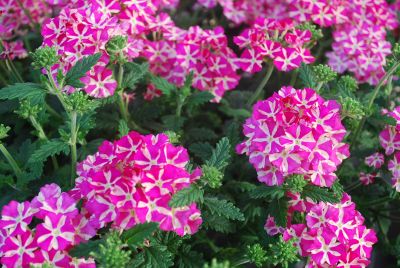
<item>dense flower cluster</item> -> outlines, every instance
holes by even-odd
[[[391,112],[386,113],[397,121],[395,126],[389,125],[386,126],[379,136],[380,144],[384,149],[387,156],[391,156],[394,152],[394,157],[388,163],[388,168],[392,174],[392,182],[393,186],[396,190],[400,192],[400,105]]]
[[[252,164],[257,171],[259,180],[269,185],[281,185],[286,177],[293,174],[304,175],[304,178],[319,186],[331,186],[336,179],[335,171],[342,161],[349,156],[348,145],[342,142],[346,131],[341,122],[340,106],[336,101],[330,100],[326,101],[311,89],[297,90],[291,87],[285,87],[266,100],[257,102],[253,109],[252,117],[246,120],[243,132],[247,139],[237,146],[237,153],[248,155]]]
[[[258,18],[251,27],[243,31],[240,36],[235,37],[234,42],[240,47],[244,49],[239,62],[240,67],[245,71],[252,73],[259,72],[262,68],[262,63],[267,59],[271,59],[276,68],[282,71],[289,71],[300,67],[301,63],[309,64],[314,62],[314,58],[311,54],[310,50],[306,48],[311,40],[312,35],[309,30],[304,30],[296,29],[294,21],[287,19],[282,20]]]
[[[378,241],[374,230],[369,229],[365,226],[363,216],[356,210],[355,205],[351,200],[350,196],[344,194],[341,202],[337,204],[333,204],[321,202],[317,204],[309,201],[297,200],[291,203],[288,211],[292,213],[296,212],[305,213],[305,223],[295,224],[289,223],[283,235],[285,241],[292,239],[294,240],[294,245],[298,248],[300,256],[309,257],[308,267],[367,267],[371,256],[372,246]]]
[[[51,264],[55,267],[96,267],[93,260],[76,259],[69,256],[68,251],[74,246],[93,237],[96,233],[92,220],[87,218],[79,212],[76,206],[76,200],[71,197],[68,193],[62,192],[59,186],[55,184],[50,184],[42,187],[39,193],[31,202],[27,201],[21,203],[13,201],[3,207],[1,215],[0,226],[0,252],[1,262],[4,267],[41,267],[41,264]]]
[[[398,25],[395,9],[400,5],[389,6],[385,0],[369,1],[335,0],[327,1],[319,0],[315,1],[307,0],[284,0],[278,1],[266,0],[257,2],[246,0],[237,1],[225,0],[199,0],[198,2],[204,6],[210,8],[214,7],[218,2],[223,8],[225,16],[237,24],[243,23],[252,24],[259,17],[273,18],[281,20],[292,19],[299,23],[311,21],[323,27],[333,27],[333,35],[334,41],[332,45],[333,51],[326,54],[329,63],[334,70],[340,73],[347,71],[353,72],[360,83],[376,84],[385,75],[384,67],[386,63],[385,57],[391,53],[391,45],[386,40],[386,30],[394,30]]]
[[[93,216],[99,228],[111,222],[113,228],[122,230],[132,228],[136,223],[153,222],[158,222],[162,230],[173,231],[180,235],[191,234],[197,231],[202,221],[200,213],[195,203],[184,207],[172,208],[168,205],[172,195],[183,188],[187,187],[201,175],[201,170],[196,168],[191,175],[186,169],[189,159],[186,149],[172,145],[165,134],[143,136],[135,132],[132,132],[113,143],[106,141],[102,144],[96,154],[88,156],[86,160],[80,163],[78,170],[78,177],[76,181],[76,188],[72,191],[76,199],[83,199],[83,207],[89,214]]]
[[[28,53],[27,52],[23,46],[23,42],[18,40],[19,41],[13,41],[9,42],[3,41],[1,45],[2,45],[2,50],[0,53],[0,59],[6,59],[13,60],[17,58],[20,59],[27,57]]]
[[[178,28],[167,13],[161,12],[161,8],[174,7],[178,1],[99,1],[89,2],[79,1],[64,8],[58,16],[47,21],[43,26],[42,33],[44,40],[43,45],[56,47],[61,58],[61,66],[54,66],[54,70],[60,67],[65,72],[69,70],[73,64],[84,56],[100,52],[102,56],[99,62],[89,74],[82,81],[87,86],[83,89],[91,96],[100,98],[112,96],[117,86],[111,69],[106,68],[111,56],[107,53],[106,45],[114,36],[121,36],[126,37],[126,47],[122,48],[125,57],[129,61],[139,56],[146,58],[149,62],[151,72],[161,76],[178,86],[182,86],[187,75],[192,71],[194,72],[193,86],[198,89],[212,92],[216,97],[216,101],[220,100],[225,91],[235,88],[240,78],[236,73],[237,67],[235,54],[227,45],[227,39],[221,26],[211,30],[204,30],[196,26],[186,30]],[[154,86],[150,84],[144,98],[149,100],[161,93]]]

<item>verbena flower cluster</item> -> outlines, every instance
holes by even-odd
[[[40,192],[31,202],[27,201],[22,202],[12,201],[3,207],[0,222],[0,250],[1,264],[5,267],[41,267],[42,264],[52,264],[58,267],[95,267],[94,260],[77,259],[69,256],[68,252],[72,247],[90,239],[96,234],[96,230],[91,219],[80,213],[76,206],[77,202],[67,192],[62,192],[59,186],[55,184],[48,184],[41,188]]]
[[[330,100],[326,101],[313,90],[308,88],[299,90],[289,87],[285,87],[266,100],[257,102],[254,106],[252,116],[245,121],[243,133],[248,138],[236,148],[238,153],[248,155],[252,164],[257,171],[259,180],[270,186],[282,184],[287,176],[294,174],[304,175],[305,179],[318,186],[331,186],[337,177],[334,173],[343,160],[349,156],[348,145],[342,142],[346,131],[341,122],[340,111],[340,106],[336,101]]]
[[[371,256],[372,246],[378,241],[374,230],[367,228],[364,223],[364,218],[357,210],[349,195],[344,194],[340,203],[334,204],[321,202],[317,203],[300,199],[299,195],[289,203],[289,224],[283,234],[284,241],[292,240],[298,249],[300,255],[309,258],[307,267],[367,267]],[[305,214],[305,223],[298,223],[292,224],[290,220],[295,212]]]
[[[292,19],[298,23],[310,21],[315,23],[322,27],[333,27],[333,35],[334,41],[332,45],[333,51],[327,53],[328,62],[333,69],[340,73],[347,71],[353,72],[357,80],[361,83],[366,82],[375,85],[385,75],[384,67],[386,63],[385,57],[391,53],[391,45],[386,40],[386,30],[394,30],[398,25],[395,9],[397,5],[391,7],[385,0],[369,1],[335,0],[330,1],[292,0],[284,0],[278,1],[266,0],[257,2],[246,0],[235,1],[229,0],[198,0],[200,4],[208,8],[213,8],[218,3],[223,7],[224,15],[233,22],[237,24],[245,23],[252,24],[260,17],[272,19]]]
[[[132,132],[113,143],[106,141],[99,147],[99,151],[79,164],[76,186],[72,191],[75,198],[84,200],[82,206],[93,217],[97,227],[101,228],[112,222],[112,228],[123,230],[131,228],[138,223],[151,222],[159,222],[161,230],[174,231],[179,235],[192,234],[196,232],[202,222],[201,215],[195,203],[185,207],[171,208],[169,202],[173,194],[182,189],[189,186],[201,176],[201,169],[196,169],[190,174],[186,167],[189,161],[189,157],[185,148],[172,145],[165,134],[143,136],[135,132]]]
[[[388,168],[392,174],[392,182],[393,186],[396,190],[396,191],[400,192],[400,106],[391,111],[386,114],[396,120],[396,126],[388,125],[381,132],[379,136],[380,143],[384,150],[386,155],[389,156],[393,155],[393,157],[388,163]],[[384,155],[380,156],[378,161],[378,165],[374,164],[377,169],[381,167],[384,161],[383,156]]]
[[[163,3],[158,1],[140,1],[136,2],[126,1],[97,1],[91,2],[79,1],[75,4],[69,5],[62,10],[59,16],[48,20],[43,26],[42,33],[44,40],[43,45],[56,47],[61,58],[61,66],[54,66],[54,71],[61,67],[64,73],[70,69],[83,56],[101,52],[101,59],[91,72],[82,81],[86,85],[84,89],[91,96],[101,98],[113,95],[117,86],[112,70],[106,67],[110,61],[110,56],[105,49],[107,44],[114,36],[122,36],[126,38],[126,45],[122,49],[127,61],[140,56],[146,58],[149,62],[151,72],[164,78],[180,87],[184,84],[186,76],[193,71],[194,75],[193,85],[196,89],[209,91],[215,95],[215,100],[219,101],[225,91],[236,88],[240,77],[235,73],[238,68],[236,55],[227,45],[227,39],[221,26],[210,30],[203,30],[197,26],[191,27],[187,30],[176,27],[168,13],[161,12],[162,8],[174,6],[175,1]],[[150,83],[144,98],[149,100],[162,93]]]
[[[310,43],[312,35],[309,30],[301,30],[295,28],[295,22],[289,19],[280,20],[265,18],[258,18],[251,27],[243,31],[240,36],[235,37],[234,41],[239,47],[244,49],[239,62],[240,67],[247,72],[254,73],[262,70],[262,63],[267,59],[271,59],[275,67],[281,71],[289,71],[300,67],[302,62],[306,64],[312,63],[315,60],[310,51],[307,47]]]

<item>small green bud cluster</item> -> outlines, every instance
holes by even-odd
[[[20,104],[19,109],[15,112],[23,118],[26,119],[30,118],[31,116],[36,117],[37,117],[38,113],[43,109],[38,105],[32,105],[29,100],[24,100],[20,102]]]
[[[298,29],[303,30],[308,30],[310,31],[312,35],[312,39],[315,41],[323,38],[323,34],[321,29],[318,29],[316,25],[309,22],[308,22],[301,24],[297,26]]]
[[[295,262],[298,261],[297,249],[293,244],[291,241],[283,241],[282,236],[280,236],[278,242],[273,244],[269,244],[268,252],[267,261],[275,266],[279,264],[283,267],[287,268],[290,264]]]
[[[304,187],[309,183],[305,180],[303,175],[296,175],[298,174],[290,176],[286,181],[289,188],[291,192],[297,193],[301,193],[302,192]]]
[[[35,69],[43,69],[41,68],[49,69],[59,61],[60,57],[58,54],[56,49],[52,47],[45,46],[43,47],[37,48],[35,52],[31,53],[30,54],[33,60],[32,65]]]
[[[313,66],[312,69],[313,72],[317,81],[318,82],[325,83],[329,82],[333,80],[337,77],[337,73],[331,69],[328,65],[320,64],[319,65]]]
[[[219,169],[213,166],[204,165],[202,168],[203,175],[202,179],[207,182],[207,183],[210,187],[214,189],[219,188],[222,184],[222,182],[224,175]]]
[[[109,40],[106,45],[106,50],[110,57],[110,61],[116,63],[123,64],[127,62],[127,59],[125,55],[124,51],[127,45],[127,36],[115,36]]]
[[[260,244],[255,244],[247,247],[247,255],[251,263],[255,264],[258,267],[262,267],[264,263],[268,260],[267,253],[262,247]]]
[[[176,144],[180,143],[180,141],[181,135],[173,131],[167,130],[169,131],[165,131],[165,133],[168,137],[170,141],[172,144]]]
[[[343,88],[350,92],[354,92],[358,89],[358,85],[356,80],[352,77],[348,75],[345,75],[341,77],[338,82],[338,86],[339,88]]]
[[[67,108],[71,111],[76,111],[80,113],[82,113],[90,111],[95,109],[98,105],[97,103],[89,98],[89,96],[81,91],[77,91],[70,95],[65,100]]]
[[[340,96],[339,99],[339,103],[341,104],[342,108],[342,115],[343,117],[347,117],[353,119],[360,120],[365,114],[364,106],[357,100],[353,98],[349,97],[344,97]]]
[[[109,268],[120,267],[127,267],[131,259],[130,256],[132,252],[129,250],[124,249],[126,246],[121,240],[116,232],[112,232],[105,240],[104,243],[100,244],[97,251],[90,254],[96,259],[96,261],[100,264],[99,267]]]
[[[8,132],[12,129],[8,126],[6,126],[2,124],[0,124],[0,140],[4,139],[4,138],[8,137]]]
[[[216,260],[218,259],[213,258],[211,262],[211,264],[204,264],[203,268],[229,268],[230,266],[229,261],[225,261],[221,263]]]

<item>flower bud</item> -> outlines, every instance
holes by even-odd
[[[335,72],[327,65],[320,64],[320,65],[313,66],[312,69],[313,72],[317,81],[320,82],[325,83],[329,82],[333,80],[337,77],[337,73]]]
[[[223,174],[220,170],[215,167],[206,165],[205,164],[202,168],[203,175],[203,179],[207,182],[210,187],[214,189],[219,188],[222,184]]]
[[[49,69],[59,61],[60,57],[57,53],[56,49],[54,47],[50,47],[44,46],[44,47],[37,48],[35,52],[31,53],[30,54],[33,60],[32,65],[35,69],[40,69],[42,68]]]
[[[106,45],[106,50],[107,52],[110,56],[110,60],[111,62],[115,62],[121,64],[126,63],[127,61],[124,51],[127,45],[127,36],[115,36],[109,40]]]
[[[0,124],[0,140],[4,139],[4,138],[8,137],[8,132],[9,132],[11,128],[8,126],[6,126],[2,124]]]

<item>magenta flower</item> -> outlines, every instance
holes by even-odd
[[[283,233],[285,230],[284,228],[276,225],[274,217],[268,215],[266,222],[264,226],[265,231],[266,231],[269,236],[275,236],[275,235]]]
[[[384,163],[384,155],[380,153],[377,152],[365,158],[365,162],[369,167],[373,167],[377,169],[379,169]]]
[[[311,89],[297,90],[291,87],[284,87],[268,99],[254,104],[252,117],[247,120],[243,127],[243,132],[247,139],[236,147],[238,153],[248,155],[250,162],[256,170],[260,181],[270,186],[275,185],[281,185],[286,177],[293,174],[301,174],[312,183],[319,186],[331,186],[336,179],[335,171],[342,161],[349,156],[348,146],[342,142],[346,131],[341,123],[340,116],[340,105],[334,101],[325,101]]]
[[[367,173],[367,174],[363,172],[360,172],[359,176],[360,182],[364,185],[368,185],[374,183],[375,179],[377,176],[377,174],[375,173],[369,173],[371,174]]]
[[[0,226],[2,230],[6,230],[9,235],[16,235],[24,233],[29,230],[28,226],[31,222],[34,214],[36,210],[30,207],[30,202],[26,201],[22,203],[19,203],[15,201],[11,201],[9,204],[4,206],[2,210],[1,215]]]
[[[55,216],[51,217],[47,216],[44,219],[44,223],[38,225],[35,236],[37,240],[38,245],[43,249],[48,251],[52,249],[57,250],[63,250],[69,247],[73,243],[74,235],[75,230],[71,222],[71,218],[64,215],[60,216]]]

